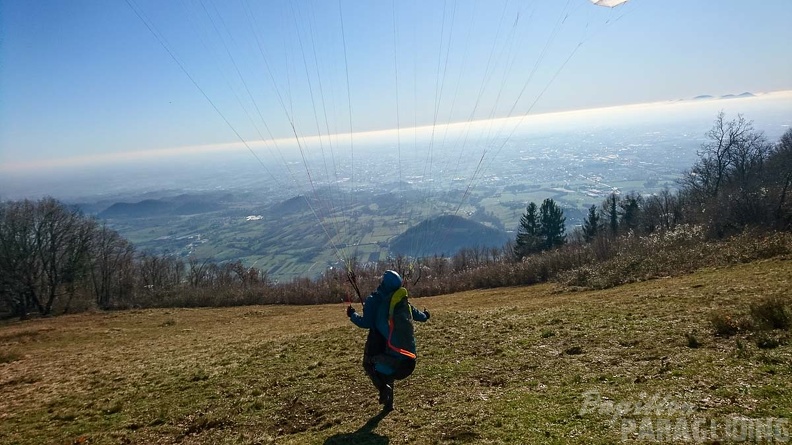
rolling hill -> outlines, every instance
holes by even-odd
[[[253,306],[223,309],[139,310],[73,315],[0,325],[0,442],[25,445],[46,443],[111,444],[123,443],[198,444],[264,443],[292,444],[511,443],[608,444],[650,437],[656,442],[675,442],[661,429],[646,430],[664,425],[703,426],[696,432],[710,444],[713,430],[723,441],[726,422],[744,419],[768,422],[792,418],[792,351],[787,330],[767,334],[781,341],[772,345],[743,330],[730,337],[714,335],[712,319],[717,313],[744,317],[754,304],[766,297],[789,298],[792,262],[781,257],[718,269],[703,269],[691,275],[632,284],[601,291],[574,291],[551,285],[475,291],[411,301],[417,306],[430,308],[431,320],[416,327],[420,360],[413,376],[396,384],[396,412],[380,416],[376,398],[359,364],[365,333],[346,320],[344,304],[317,306]]]
[[[233,195],[225,193],[203,193],[199,194],[181,194],[177,196],[147,199],[137,202],[130,203],[126,202],[117,202],[98,213],[98,217],[103,219],[144,218],[166,216],[195,215],[214,212],[225,209],[228,203],[233,200]]]
[[[418,257],[423,257],[437,255],[451,256],[463,248],[501,248],[510,238],[506,232],[459,216],[451,215],[445,215],[423,221],[393,239],[390,243],[390,249],[392,253]]]

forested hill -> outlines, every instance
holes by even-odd
[[[444,215],[439,217],[424,221],[410,228],[391,242],[391,250],[397,254],[419,257],[436,254],[441,254],[447,256],[453,255],[463,248],[500,248],[511,238],[505,231],[498,229],[454,215]]]
[[[212,194],[200,195],[183,194],[172,198],[148,199],[133,203],[119,202],[113,204],[99,213],[98,217],[103,219],[126,218],[144,218],[171,215],[185,215],[200,214],[218,211],[226,207],[223,203],[231,200],[228,195],[220,195],[216,196]]]

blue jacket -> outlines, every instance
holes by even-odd
[[[367,297],[363,304],[363,315],[355,313],[349,318],[357,327],[368,329],[375,329],[387,339],[389,331],[387,316],[388,311],[386,307],[389,302],[392,295],[399,288],[393,289],[386,288],[381,284],[374,292]],[[428,319],[425,313],[410,305],[413,319],[419,322],[424,322]],[[384,312],[385,316],[381,316]]]
[[[368,329],[376,329],[382,334],[386,336],[388,331],[387,324],[387,319],[383,320],[377,320],[377,316],[380,312],[380,306],[389,302],[390,297],[396,289],[389,289],[382,283],[373,293],[368,296],[363,304],[363,315],[355,313],[349,318],[357,327]],[[384,332],[382,329],[382,323],[384,323]]]

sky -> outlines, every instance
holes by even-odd
[[[191,147],[249,147],[263,156],[278,156],[279,146],[261,152],[257,140],[324,137],[330,134],[396,129],[396,138],[411,137],[410,127],[444,128],[443,124],[553,112],[733,94],[792,90],[792,60],[788,48],[792,38],[792,0],[743,1],[632,0],[614,9],[594,6],[586,0],[488,1],[415,1],[99,0],[0,0],[0,173],[43,168],[75,168],[95,160],[120,162]]]

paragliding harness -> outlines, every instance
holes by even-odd
[[[390,299],[388,318],[388,324],[389,330],[387,340],[387,348],[404,357],[414,360],[416,359],[416,354],[410,350],[402,348],[401,346],[412,346],[413,351],[415,348],[414,331],[412,313],[410,306],[407,300],[407,292],[405,288],[401,287],[393,293]],[[400,346],[393,345],[395,340]]]
[[[384,364],[393,369],[392,379],[401,380],[411,375],[415,368],[416,354],[412,309],[407,299],[407,290],[402,286],[391,295],[388,307],[388,334],[386,338],[387,353],[378,356],[375,360]]]

